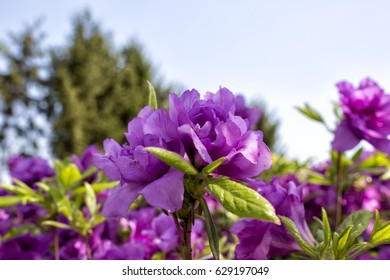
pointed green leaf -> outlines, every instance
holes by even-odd
[[[119,182],[120,181],[113,181],[111,182],[95,183],[91,185],[92,188],[94,192],[98,194],[104,190],[111,189],[117,186]],[[84,194],[86,192],[86,188],[83,186],[76,188],[72,193],[76,195],[80,194]]]
[[[346,230],[350,225],[354,226],[353,230],[353,234],[354,236],[358,236],[362,234],[368,226],[370,222],[373,217],[373,215],[370,211],[364,210],[360,210],[354,212],[345,218],[336,231],[340,234]]]
[[[22,203],[22,197],[16,196],[0,196],[0,208],[5,207],[13,206],[18,204]]]
[[[46,192],[49,192],[50,190],[50,186],[47,185],[47,184],[40,182],[36,183],[36,185],[41,189]]]
[[[347,227],[341,234],[339,238],[337,248],[339,253],[343,251],[345,248],[348,242],[351,235],[351,233],[354,227],[352,224],[351,226]]]
[[[214,196],[223,206],[227,210],[239,216],[253,218],[270,221],[280,225],[280,221],[275,212],[275,210],[271,203],[255,191],[239,183],[225,179],[211,179],[207,182],[209,189]]]
[[[307,103],[305,103],[304,107],[300,107],[296,106],[296,109],[309,118],[315,121],[319,122],[324,123],[324,121],[321,115],[313,108]]]
[[[8,192],[19,195],[26,195],[28,192],[24,189],[16,186],[4,184],[0,184],[0,188],[1,188],[7,191]]]
[[[155,111],[156,109],[157,111],[158,106],[157,102],[157,98],[155,90],[152,84],[148,81],[147,81],[149,88],[149,106],[153,107]]]
[[[326,209],[322,208],[322,221],[324,238],[322,239],[324,240],[320,250],[321,255],[328,249],[331,243],[332,234],[326,211],[324,210]]]
[[[206,167],[205,166],[201,172],[204,174],[209,174],[215,170],[217,168],[226,160],[226,157],[222,157],[209,164]]]
[[[331,185],[331,183],[328,178],[327,178],[323,175],[319,173],[312,171],[310,171],[307,176],[306,181],[312,184],[327,185]]]
[[[218,260],[220,259],[219,244],[218,235],[216,229],[216,227],[209,210],[207,204],[204,199],[205,198],[200,198],[199,201],[204,212],[206,221],[206,229],[209,242],[212,253],[215,259]]]
[[[283,223],[286,227],[290,233],[294,238],[298,244],[304,251],[308,253],[312,256],[315,256],[316,254],[314,250],[301,236],[295,224],[292,220],[287,217],[283,216],[279,216]]]
[[[156,147],[146,147],[145,150],[146,150],[167,164],[186,174],[193,175],[197,175],[198,171],[187,161],[180,155],[174,152],[169,151],[165,149]]]
[[[41,224],[45,226],[50,226],[63,229],[70,229],[71,227],[69,225],[59,222],[51,220],[48,220],[41,223]]]
[[[390,221],[389,221],[379,227],[372,235],[370,239],[370,243],[375,246],[382,244],[389,244],[390,242]]]
[[[380,215],[378,210],[376,210],[375,213],[375,221],[374,226],[372,232],[373,235],[379,228],[380,226]]]
[[[36,194],[36,192],[29,186],[23,182],[15,178],[12,179],[12,180],[17,186],[25,191],[25,193],[30,195],[35,196]]]
[[[364,149],[363,148],[362,146],[361,148],[357,150],[354,154],[351,159],[353,161],[351,162],[356,162],[360,157]]]
[[[82,177],[82,176],[79,170],[75,164],[70,164],[67,166],[62,168],[60,172],[58,177],[60,185],[65,189],[69,189],[73,184],[79,181]]]
[[[85,186],[86,191],[85,202],[88,208],[91,215],[93,215],[95,214],[97,209],[96,200],[96,196],[94,191],[89,183],[85,182],[84,186]]]

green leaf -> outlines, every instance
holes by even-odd
[[[43,221],[41,224],[41,225],[46,226],[50,226],[63,229],[70,229],[71,227],[69,225],[59,222],[51,220],[46,220],[48,221]]]
[[[23,200],[22,197],[16,196],[0,196],[0,207],[7,207],[16,205],[22,203]]]
[[[46,192],[49,192],[50,190],[50,186],[44,183],[40,182],[36,183],[36,185],[41,189]]]
[[[364,149],[363,148],[362,146],[361,148],[357,150],[354,154],[351,159],[352,162],[356,162],[360,157]]]
[[[376,232],[379,229],[380,225],[380,215],[378,210],[376,210],[375,213],[375,221],[374,226],[372,232],[372,234]]]
[[[379,227],[372,235],[370,239],[370,243],[375,246],[382,244],[390,243],[390,221],[389,221]]]
[[[323,243],[320,249],[320,254],[323,255],[324,253],[329,247],[331,243],[332,234],[329,222],[326,211],[323,207],[322,210],[322,221],[324,238],[323,239]]]
[[[148,81],[147,81],[149,88],[149,106],[153,107],[155,111],[156,110],[158,109],[158,106],[156,94],[155,90],[152,84]]]
[[[27,193],[28,192],[24,189],[16,186],[4,184],[0,184],[0,188],[1,188],[7,191],[8,192],[19,195],[26,195]]]
[[[203,197],[198,199],[204,212],[206,221],[206,229],[209,242],[212,253],[215,259],[218,260],[220,259],[219,244],[218,235],[216,229],[216,227],[209,210],[207,204],[204,199]]]
[[[13,181],[19,188],[24,190],[26,194],[34,196],[36,195],[36,192],[29,186],[23,182],[15,178],[12,179]]]
[[[72,219],[72,207],[71,202],[68,198],[64,196],[60,200],[56,201],[56,203],[57,211],[67,217],[70,222]]]
[[[156,147],[147,147],[144,149],[151,153],[158,158],[169,165],[186,174],[193,175],[197,175],[198,171],[187,161],[180,155],[174,152],[169,151],[165,149]]]
[[[355,226],[351,225],[345,229],[341,234],[338,240],[337,248],[339,253],[340,253],[344,250],[347,245],[348,242],[351,235],[351,233],[354,227]]]
[[[242,217],[256,218],[257,219],[266,220],[280,225],[280,221],[275,212],[275,210],[271,203],[255,191],[239,183],[226,179],[209,179],[207,183],[209,189],[214,196],[223,206],[227,210]]]
[[[104,190],[111,189],[117,186],[119,182],[120,181],[113,181],[111,182],[95,183],[91,185],[92,188],[95,193],[99,193]],[[75,195],[81,194],[83,194],[86,192],[86,188],[83,186],[77,188],[71,193]]]
[[[290,233],[294,238],[300,247],[306,252],[312,256],[314,256],[317,254],[316,253],[312,247],[302,238],[295,224],[292,220],[287,217],[283,216],[279,216],[283,223],[286,227]]]
[[[344,219],[343,221],[338,228],[337,231],[340,234],[345,231],[348,227],[353,226],[354,226],[353,231],[352,231],[354,236],[358,236],[362,234],[368,226],[370,222],[373,217],[373,215],[370,211],[364,210],[361,210],[354,212]]]
[[[97,209],[96,200],[96,196],[94,191],[89,183],[85,182],[84,186],[85,186],[86,191],[85,202],[88,208],[91,215],[93,215],[96,213]]]
[[[226,160],[226,157],[222,157],[209,164],[206,167],[205,166],[201,172],[204,174],[209,174],[215,170],[217,168]]]
[[[58,177],[60,185],[66,190],[68,189],[82,178],[82,176],[79,170],[75,164],[69,164],[68,166],[64,167],[61,169]]]
[[[300,107],[296,106],[296,109],[309,118],[315,121],[322,123],[324,123],[324,120],[322,116],[313,108],[307,103],[306,104],[305,102],[304,107]]]
[[[312,184],[325,185],[331,185],[331,183],[328,178],[327,178],[323,175],[319,173],[312,171],[310,171],[306,179],[307,182]]]
[[[106,221],[105,217],[100,213],[98,213],[98,215],[93,217],[92,227],[94,227]]]

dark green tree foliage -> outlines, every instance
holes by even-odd
[[[167,90],[163,90],[161,86],[156,85],[152,76],[153,72],[151,65],[145,58],[140,45],[133,42],[119,51],[115,50],[111,43],[108,35],[104,34],[98,24],[92,20],[89,13],[85,13],[75,18],[71,39],[67,46],[55,49],[51,53],[52,68],[50,78],[50,88],[51,94],[58,101],[59,113],[53,124],[53,147],[55,155],[64,156],[73,153],[80,153],[89,145],[93,143],[101,144],[107,137],[114,138],[120,142],[124,141],[123,133],[126,129],[129,121],[136,116],[139,110],[148,103],[148,80],[155,84],[156,91],[161,100]]]
[[[48,116],[50,112],[49,104],[46,102],[47,94],[45,87],[44,70],[45,52],[41,44],[44,36],[40,31],[40,23],[38,20],[35,24],[28,26],[20,33],[10,33],[8,44],[3,43],[0,50],[1,60],[3,67],[0,72],[0,161],[4,161],[9,156],[16,153],[33,154],[40,150],[44,144],[49,132],[48,127]]]

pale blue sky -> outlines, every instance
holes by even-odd
[[[179,82],[189,88],[196,88],[202,92],[218,90],[220,85],[247,96],[249,100],[264,99],[277,113],[282,122],[280,134],[290,156],[305,158],[311,156],[321,159],[326,158],[331,138],[322,127],[306,119],[295,110],[294,106],[308,102],[332,122],[331,101],[338,98],[334,83],[346,79],[356,84],[368,75],[390,92],[390,1],[382,0],[331,0],[229,1],[225,0],[213,1],[144,0],[132,1],[50,1],[46,0],[24,1],[0,1],[0,38],[4,39],[6,32],[12,30],[20,30],[24,23],[31,22],[39,16],[45,16],[43,28],[48,33],[47,42],[53,44],[65,42],[70,31],[70,18],[78,11],[89,6],[95,18],[100,21],[104,29],[112,32],[114,41],[118,46],[135,37],[144,45],[147,53],[167,81]]]

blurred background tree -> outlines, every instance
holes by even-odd
[[[13,154],[41,155],[63,157],[73,153],[79,154],[90,144],[101,144],[105,138],[115,138],[119,143],[124,142],[124,135],[128,123],[148,101],[148,80],[154,85],[160,105],[165,105],[169,91],[181,92],[184,87],[175,88],[171,85],[164,86],[151,62],[147,58],[141,45],[134,40],[118,49],[114,46],[109,33],[105,33],[87,10],[76,15],[72,22],[72,30],[69,39],[65,44],[50,48],[44,45],[44,34],[41,30],[41,20],[26,27],[19,33],[11,33],[9,42],[3,43],[0,52],[4,66],[0,70],[0,145],[2,162]],[[277,130],[279,123],[266,109],[265,102],[260,103],[263,115],[256,129],[263,130],[266,142],[273,151],[277,151]]]
[[[48,105],[45,100],[47,96],[47,92],[45,88],[44,68],[45,66],[45,50],[42,46],[44,35],[40,30],[40,20],[27,27],[20,33],[10,33],[8,44],[1,42],[0,53],[2,65],[0,69],[0,159],[2,162],[11,155],[16,153],[27,154],[34,154],[41,150],[45,144],[43,139],[46,139],[49,132],[47,124]]]
[[[156,75],[151,64],[146,58],[140,45],[133,41],[118,51],[116,51],[110,40],[109,35],[105,34],[97,23],[93,21],[89,11],[75,17],[73,24],[73,29],[70,42],[65,46],[58,47],[50,52],[51,64],[49,89],[51,98],[58,104],[59,112],[53,123],[52,147],[56,156],[64,156],[70,153],[80,153],[89,145],[93,143],[101,143],[108,137],[116,139],[120,143],[124,141],[124,132],[127,128],[127,124],[148,101],[148,79],[154,85],[160,102],[167,97],[169,89],[161,86],[156,79]]]

